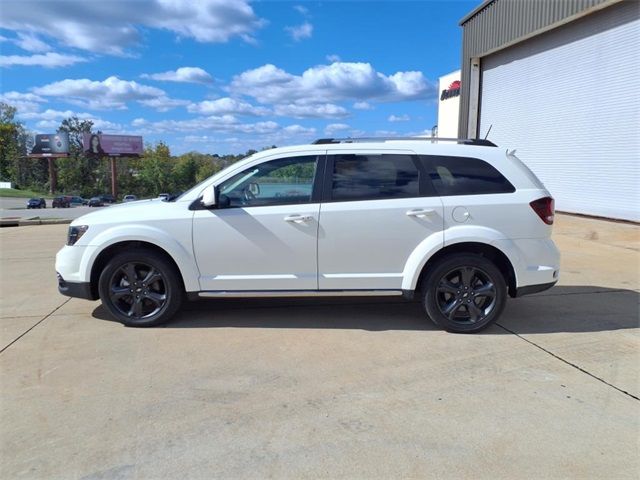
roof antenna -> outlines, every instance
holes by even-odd
[[[484,140],[487,140],[488,137],[492,127],[492,124],[491,124],[485,136]]]

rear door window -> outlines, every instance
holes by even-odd
[[[481,159],[469,157],[441,156],[433,156],[423,155],[421,158],[428,172],[436,192],[441,196],[490,194],[511,193],[515,191],[514,186],[493,166]]]
[[[415,156],[396,154],[337,154],[329,156],[329,163],[333,168],[330,187],[330,198],[334,201],[349,201],[420,197],[420,171]]]

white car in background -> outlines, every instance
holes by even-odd
[[[508,295],[514,297],[550,288],[559,280],[559,253],[550,237],[555,208],[550,194],[530,170],[513,155],[485,140],[422,139],[321,139],[310,145],[265,150],[234,164],[170,201],[151,200],[121,205],[80,217],[70,225],[67,245],[59,251],[55,260],[61,294],[101,301],[111,314],[128,326],[153,326],[171,319],[186,298],[282,296],[394,295],[423,301],[426,317],[451,332],[477,332],[499,318]]]

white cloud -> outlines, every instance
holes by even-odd
[[[17,46],[23,50],[30,52],[46,52],[51,50],[51,47],[36,36],[36,35],[29,33],[18,32],[18,38],[13,41]]]
[[[143,78],[147,78],[160,81],[164,81],[207,84],[213,82],[211,75],[201,68],[197,67],[181,67],[176,70],[153,74],[144,74],[140,76]]]
[[[190,104],[187,108],[189,112],[210,115],[222,115],[226,114],[241,115],[250,115],[261,116],[269,114],[270,112],[267,108],[253,105],[242,101],[227,97],[214,100],[207,100],[197,103]]]
[[[45,103],[46,99],[32,93],[23,93],[15,91],[11,91],[0,94],[0,101],[15,107],[19,116],[24,114],[38,111],[41,103]]]
[[[330,54],[325,57],[328,62],[333,63],[340,62],[341,60],[340,56],[339,56],[335,54]]]
[[[353,104],[353,108],[359,110],[369,110],[373,109],[373,106],[368,103],[369,102],[363,101],[358,101],[360,102],[356,102]]]
[[[282,127],[277,124],[270,124],[267,129],[263,127],[257,128],[253,126],[238,126],[237,132],[222,132],[218,135],[209,133],[205,134],[190,134],[183,137],[184,144],[178,147],[178,150],[192,150],[192,145],[197,143],[200,150],[208,150],[220,153],[236,153],[252,149],[260,150],[271,145],[287,145],[307,143],[313,138],[317,136],[316,128],[295,124]]]
[[[230,91],[251,96],[263,103],[281,104],[286,103],[308,104],[334,102],[349,99],[359,101],[375,99],[381,101],[396,101],[420,99],[435,95],[436,91],[435,83],[428,82],[421,72],[413,71],[396,73],[388,76],[376,71],[369,63],[351,63],[337,62],[330,65],[322,65],[310,68],[299,75],[293,75],[271,64],[267,64],[252,70],[248,70],[234,77],[229,87]]]
[[[26,33],[36,33],[49,36],[68,46],[100,53],[123,54],[126,48],[136,45],[140,39],[140,27],[168,30],[180,37],[191,38],[200,42],[226,42],[237,36],[249,42],[254,41],[254,33],[266,22],[257,17],[247,0],[197,0],[141,0],[129,2],[110,0],[60,3],[47,0],[3,0],[2,15],[0,19],[0,27]]]
[[[47,121],[56,120],[62,121],[60,120],[67,118],[74,116],[77,116],[82,119],[87,119],[93,117],[89,114],[79,114],[70,110],[61,111],[53,109],[49,109],[39,112],[29,112],[22,115],[21,114],[22,118],[32,120],[30,119]]]
[[[115,76],[111,76],[103,81],[94,81],[87,79],[67,79],[33,89],[34,93],[44,96],[59,97],[71,103],[83,105],[93,109],[125,109],[128,101],[148,102],[149,106],[154,106],[152,101],[159,102],[164,99],[165,103],[160,107],[156,106],[153,108],[167,108],[166,101],[168,100],[165,92],[158,88],[140,84],[134,81],[128,81],[122,80]]]
[[[349,112],[344,107],[333,104],[307,105],[290,104],[283,104],[274,106],[274,113],[279,116],[288,116],[296,118],[343,118],[349,116]]]
[[[88,61],[86,60],[88,59],[74,55],[63,54],[52,52],[48,52],[44,54],[24,55],[18,55],[0,56],[0,66],[4,67],[17,66],[41,66],[49,68],[69,66],[76,63]]]
[[[305,16],[309,14],[309,9],[301,5],[295,5],[293,8],[299,13]]]
[[[334,123],[326,126],[324,130],[325,135],[332,136],[338,132],[342,132],[351,129],[351,126],[347,124],[341,123]]]
[[[138,103],[147,107],[152,108],[157,111],[161,112],[165,112],[172,109],[180,106],[184,106],[189,105],[190,102],[185,100],[175,99],[170,98],[166,96],[162,96],[145,100],[139,100]]]
[[[202,148],[209,148],[206,144],[210,144],[211,150],[216,150],[215,144],[222,142],[235,142],[236,151],[244,151],[251,148],[260,149],[267,145],[278,145],[296,143],[308,143],[310,137],[316,136],[316,128],[295,124],[283,126],[273,121],[264,121],[252,123],[241,123],[231,115],[200,117],[183,120],[173,120],[151,121],[141,118],[136,118],[131,125],[138,129],[136,133],[146,135],[164,134],[168,133],[173,134],[184,132],[188,134],[183,139],[188,143],[203,143]],[[187,150],[191,147],[185,146]]]
[[[300,40],[311,38],[313,31],[313,25],[308,22],[302,23],[304,24],[289,27],[285,27],[285,29],[294,41],[302,41]]]
[[[92,120],[95,130],[100,130],[104,132],[119,132],[123,131],[122,125],[101,118],[86,112],[77,112],[70,110],[61,111],[53,109],[47,109],[40,112],[28,112],[21,115],[22,119],[36,121],[35,125],[39,129],[45,129],[54,130],[58,128],[64,119],[75,116],[82,120]]]
[[[388,121],[391,122],[405,122],[410,120],[410,119],[409,115],[405,114],[401,115],[391,115],[388,117]]]
[[[285,133],[289,134],[300,135],[316,135],[316,129],[311,127],[304,127],[295,123],[294,125],[290,125],[282,129]]]

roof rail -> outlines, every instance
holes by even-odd
[[[486,139],[471,139],[453,138],[431,137],[364,137],[352,138],[324,138],[318,139],[312,143],[316,145],[327,144],[352,143],[375,142],[398,141],[426,141],[434,143],[441,142],[454,142],[467,145],[484,146],[497,147],[497,145]]]

